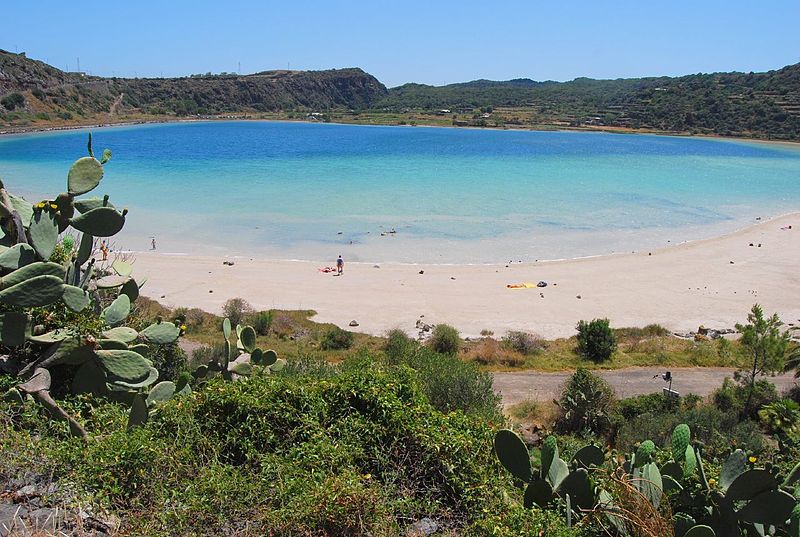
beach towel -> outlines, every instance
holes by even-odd
[[[322,273],[327,273],[336,272],[337,269],[334,267],[320,267],[322,268],[318,268],[318,271]]]
[[[507,284],[506,287],[510,289],[519,289],[536,288],[537,284],[529,282],[522,282],[524,283],[511,284]]]

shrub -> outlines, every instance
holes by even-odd
[[[556,422],[556,426],[559,431],[566,433],[574,433],[588,431],[598,434],[602,434],[608,431],[610,424],[610,412],[614,403],[615,396],[613,389],[605,380],[585,369],[580,368],[565,382],[558,404],[561,411],[561,415]]]
[[[25,99],[23,95],[17,92],[14,92],[0,99],[0,104],[6,108],[7,110],[12,111],[18,107],[24,107],[25,103]]]
[[[456,354],[459,350],[461,342],[459,333],[454,327],[444,324],[438,324],[434,328],[430,339],[428,343],[432,349],[441,354]]]
[[[406,355],[413,351],[419,346],[417,342],[406,334],[402,329],[393,329],[386,333],[386,340],[384,350],[390,363],[397,363],[403,360]]]
[[[485,338],[476,343],[470,350],[469,354],[469,358],[483,365],[501,365],[511,367],[519,367],[525,364],[525,357],[522,355],[501,345],[498,341],[490,338]]]
[[[194,367],[202,364],[206,364],[213,360],[220,361],[224,355],[225,351],[224,344],[215,344],[214,346],[204,345],[192,351],[191,362]]]
[[[185,351],[176,343],[158,346],[152,345],[148,354],[148,359],[152,361],[153,365],[159,372],[158,381],[175,381],[181,373],[188,371],[187,357]]]
[[[415,370],[423,392],[434,407],[443,412],[459,410],[498,422],[503,421],[500,405],[501,397],[494,392],[491,374],[480,370],[475,364],[462,361],[456,356],[438,353],[427,347],[418,346],[413,352],[407,354],[402,362]]]
[[[252,315],[250,319],[250,323],[257,333],[264,336],[268,335],[272,321],[273,315],[271,311],[260,311]]]
[[[579,354],[588,359],[598,362],[603,362],[607,360],[611,357],[617,346],[615,334],[610,328],[608,319],[595,319],[590,322],[582,320],[578,322],[577,329],[578,333],[577,337],[578,343],[577,350]]]
[[[800,405],[791,399],[784,399],[765,405],[762,409],[758,411],[758,415],[762,424],[769,433],[778,435],[783,438],[792,438],[796,436],[798,432],[798,425],[800,425]]]
[[[246,314],[250,314],[253,310],[252,306],[245,300],[237,297],[227,300],[223,306],[223,316],[229,318],[232,325],[235,326],[243,321]]]
[[[537,353],[544,349],[546,345],[538,335],[522,331],[509,331],[502,339],[504,345],[509,348],[517,352],[527,355]]]
[[[722,411],[732,410],[740,414],[743,419],[758,419],[757,411],[762,407],[778,400],[779,398],[775,385],[767,379],[757,379],[753,385],[749,411],[745,413],[745,405],[750,393],[749,379],[737,375],[738,383],[728,378],[723,381],[723,385],[712,393],[712,399],[715,406]]]
[[[351,332],[342,329],[338,327],[333,327],[325,333],[320,344],[320,348],[323,350],[338,350],[349,349],[353,344],[356,336]]]

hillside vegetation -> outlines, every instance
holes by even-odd
[[[800,140],[800,63],[764,73],[714,73],[683,76],[606,80],[580,78],[567,82],[537,82],[526,78],[507,81],[480,80],[437,87],[412,83],[388,89],[374,77],[357,68],[320,71],[268,71],[244,76],[231,73],[198,75],[180,78],[107,78],[64,72],[23,55],[0,51],[0,127],[31,128],[90,123],[166,119],[171,117],[235,115],[268,119],[301,119],[316,111],[315,120],[373,124],[416,124],[516,128],[576,128],[754,137],[782,140]]]

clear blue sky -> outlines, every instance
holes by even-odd
[[[543,1],[537,0],[429,0],[419,1],[361,0],[269,1],[143,0],[130,2],[41,0],[34,2],[6,2],[2,9],[0,48],[23,52],[63,69],[76,70],[78,57],[82,71],[109,76],[179,76],[193,73],[236,71],[240,62],[243,73],[279,68],[316,69],[356,66],[365,69],[390,87],[411,81],[438,85],[481,78],[501,80],[523,76],[539,80],[567,80],[581,76],[611,78],[721,71],[765,71],[800,61],[800,0],[648,0],[626,1],[580,0]]]

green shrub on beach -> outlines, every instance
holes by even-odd
[[[320,348],[323,350],[340,350],[349,349],[353,344],[355,340],[355,335],[351,332],[342,329],[338,327],[333,327],[325,333],[320,344]]]
[[[417,342],[406,334],[402,329],[393,329],[386,333],[386,342],[384,348],[387,357],[390,363],[397,363],[403,359],[403,357],[407,355],[419,346]]]
[[[590,322],[583,320],[579,321],[577,328],[578,333],[577,338],[577,350],[579,354],[588,359],[598,362],[603,362],[609,359],[617,348],[616,337],[613,330],[610,328],[608,319],[595,319]]]
[[[444,324],[437,324],[434,328],[428,344],[432,349],[441,354],[457,354],[460,348],[461,341],[459,332],[452,326]]]

